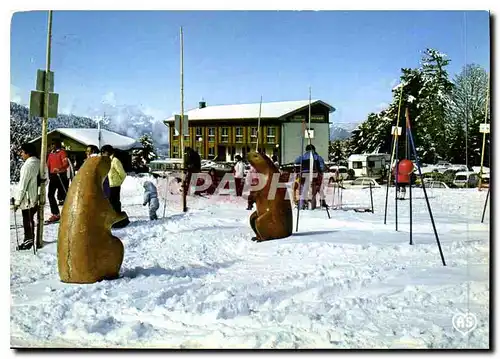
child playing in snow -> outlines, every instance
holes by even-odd
[[[146,181],[143,185],[145,191],[144,192],[144,199],[143,206],[149,204],[149,214],[150,220],[154,220],[158,219],[156,212],[157,211],[159,207],[159,203],[157,189],[155,185],[151,182],[150,181]]]

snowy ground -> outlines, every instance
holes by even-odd
[[[121,279],[88,285],[61,284],[57,271],[56,243],[58,224],[46,227],[45,240],[50,242],[35,257],[31,251],[16,252],[14,222],[11,217],[11,346],[91,347],[234,348],[489,348],[489,211],[484,224],[480,223],[486,193],[475,190],[429,190],[430,200],[447,265],[443,268],[421,188],[414,191],[414,246],[409,245],[409,201],[399,201],[399,232],[394,229],[394,191],[389,191],[388,224],[383,225],[385,188],[374,190],[375,214],[331,210],[331,220],[324,210],[300,212],[299,232],[286,239],[260,243],[252,242],[245,201],[240,198],[225,199],[188,198],[189,213],[182,214],[179,197],[170,196],[165,218],[152,223],[148,220],[146,208],[142,206],[142,180],[128,177],[122,189],[122,203],[132,222],[127,228],[113,231],[126,245]],[[477,327],[465,337],[452,327],[452,317],[458,312],[469,311],[477,317]],[[368,190],[344,190],[344,206],[370,206]],[[22,222],[18,212],[17,225]]]

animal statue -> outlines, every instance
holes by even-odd
[[[291,236],[293,231],[293,217],[290,199],[286,199],[287,188],[277,188],[273,200],[268,198],[274,174],[280,174],[279,170],[275,165],[270,158],[263,154],[256,152],[248,152],[247,157],[248,161],[266,182],[265,186],[261,189],[256,191],[251,191],[251,194],[255,200],[257,210],[250,215],[250,224],[256,236],[251,239],[259,242],[268,240],[285,238]]]
[[[111,162],[109,157],[99,156],[88,158],[81,167],[72,182],[68,190],[66,199],[62,210],[58,235],[57,248],[58,270],[61,281],[68,283],[94,283],[101,280],[117,278],[124,256],[124,248],[121,240],[111,234],[111,225],[124,219],[125,214],[117,214],[113,209],[108,199],[105,198],[103,191],[103,182],[110,168]]]

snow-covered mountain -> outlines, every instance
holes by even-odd
[[[347,139],[351,136],[352,132],[359,124],[360,123],[334,123],[330,125],[330,139],[331,141]]]
[[[108,129],[130,137],[138,139],[145,134],[152,134],[154,145],[158,147],[163,147],[168,144],[169,134],[168,129],[160,120],[156,119],[151,115],[147,114],[140,108],[136,106],[124,105],[116,105],[107,103],[103,103],[98,109],[93,109],[89,110],[92,117],[105,117],[104,123]]]

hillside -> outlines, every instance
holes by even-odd
[[[102,122],[102,128],[104,128],[136,139],[145,134],[151,134],[153,138],[155,147],[160,154],[165,154],[168,148],[168,129],[159,122],[154,122],[153,117],[145,115],[141,112],[138,112],[134,107],[126,106],[124,107],[107,109],[106,115],[107,120]],[[21,144],[40,136],[41,132],[41,119],[29,117],[29,109],[25,106],[10,101],[10,179],[14,182],[19,180],[19,171],[22,164],[22,160],[18,154],[19,150]],[[51,119],[48,124],[48,131],[58,128],[97,128],[97,124],[94,119],[87,117],[63,114],[59,114],[56,119]]]
[[[330,141],[341,140],[350,138],[352,134],[352,132],[358,125],[358,123],[334,123],[336,124],[331,124],[330,129]]]

